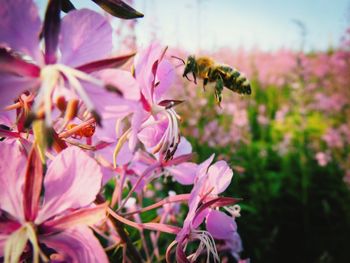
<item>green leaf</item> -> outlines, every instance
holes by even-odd
[[[94,2],[107,12],[116,17],[124,19],[129,19],[140,18],[144,16],[143,14],[137,11],[127,4],[120,0],[91,0]]]
[[[71,11],[76,9],[73,4],[72,4],[70,0],[62,0],[62,4],[61,9],[63,12],[67,13]]]

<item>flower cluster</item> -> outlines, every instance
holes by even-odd
[[[119,253],[125,262],[160,261],[165,256],[168,262],[193,262],[201,258],[217,262],[223,257],[234,258],[239,261],[242,247],[235,220],[240,214],[239,199],[221,196],[233,178],[233,173],[224,160],[212,164],[214,155],[200,165],[192,162],[192,146],[180,133],[181,118],[176,107],[183,102],[172,97],[176,72],[167,48],[155,43],[134,53],[115,55],[112,38],[113,29],[105,17],[94,11],[86,9],[76,10],[70,1],[49,0],[43,22],[38,15],[37,6],[30,0],[3,1],[0,7],[0,77],[1,89],[0,106],[1,110],[0,123],[0,185],[0,259],[6,262],[32,261],[83,262],[107,262]],[[95,1],[113,15],[128,19],[142,16],[123,1]],[[169,187],[169,181],[192,188],[191,192],[178,194],[173,191],[165,194]],[[161,233],[173,234],[173,243],[169,242],[166,252],[159,246]],[[150,218],[142,216],[158,208],[158,214]],[[188,204],[188,213],[184,214],[180,204]],[[124,65],[133,58],[131,70]],[[134,245],[138,240],[142,247]],[[69,12],[62,16],[62,11]]]
[[[294,145],[299,143],[300,132],[310,135],[306,147],[314,154],[314,160],[322,166],[333,162],[338,164],[345,171],[350,170],[349,153],[349,118],[343,118],[349,115],[350,96],[348,87],[350,82],[349,76],[350,62],[349,41],[337,48],[324,51],[305,52],[283,49],[272,52],[268,52],[257,49],[247,50],[243,49],[235,50],[225,47],[211,54],[216,60],[231,65],[235,65],[248,75],[253,84],[254,90],[251,98],[236,96],[227,92],[222,94],[227,97],[222,103],[222,109],[213,104],[210,96],[198,89],[185,83],[185,89],[176,89],[174,95],[179,95],[188,98],[196,98],[190,105],[180,106],[179,113],[183,116],[186,135],[192,137],[211,148],[224,148],[230,145],[230,152],[234,151],[238,152],[242,145],[250,145],[256,142],[265,141],[272,145],[275,152],[283,156],[300,150]],[[177,86],[183,86],[185,81],[178,81]],[[180,54],[185,51],[175,50]],[[200,111],[193,111],[199,107]]]

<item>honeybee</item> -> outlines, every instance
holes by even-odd
[[[186,62],[181,59],[185,65],[183,76],[189,79],[188,74],[192,73],[195,84],[197,77],[203,80],[203,89],[209,83],[215,83],[215,96],[218,103],[220,104],[222,97],[222,91],[224,87],[230,90],[239,94],[244,94],[251,95],[251,86],[249,81],[244,75],[234,68],[226,65],[216,64],[214,60],[208,57],[200,57],[196,59],[195,56],[189,56]]]

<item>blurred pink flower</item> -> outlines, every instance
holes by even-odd
[[[277,110],[275,116],[275,120],[278,122],[283,122],[285,118],[285,117],[289,111],[289,107],[288,105],[284,105],[279,109]]]
[[[52,126],[51,110],[56,98],[62,95],[68,100],[77,97],[84,101],[88,111],[96,115],[96,111],[101,111],[109,100],[117,95],[111,93],[107,95],[103,82],[94,77],[90,73],[112,66],[116,66],[125,62],[130,56],[108,58],[112,49],[112,28],[106,19],[96,12],[86,9],[70,11],[61,21],[60,15],[61,11],[59,1],[49,1],[43,26],[40,20],[36,5],[30,0],[15,0],[2,2],[0,13],[2,17],[0,24],[0,52],[1,62],[0,79],[2,83],[3,95],[0,99],[0,105],[1,109],[11,104],[22,92],[29,90],[37,96],[33,108],[35,112],[44,109],[47,126]],[[41,49],[39,34],[43,27],[44,53]],[[105,97],[103,101],[99,100],[102,93]]]
[[[262,104],[260,105],[259,105],[258,109],[258,113],[257,120],[260,125],[266,126],[269,122],[269,120],[266,114],[266,106]]]
[[[237,111],[233,118],[234,118],[233,121],[234,125],[238,126],[239,127],[244,127],[248,125],[248,117],[246,109],[241,109]]]
[[[33,253],[33,262],[39,262],[39,256],[44,260],[49,256],[52,260],[59,259],[64,261],[85,262],[108,262],[103,249],[88,226],[94,224],[106,217],[106,205],[91,206],[100,190],[102,175],[98,164],[79,148],[73,147],[68,148],[57,155],[49,165],[44,178],[40,160],[34,150],[30,153],[27,161],[26,155],[16,141],[3,142],[0,151],[2,157],[0,161],[0,182],[4,189],[0,192],[1,228],[0,257],[4,256],[5,262],[17,262],[21,256],[26,247]],[[41,200],[42,184],[44,188],[44,196]],[[31,246],[26,246],[29,240]],[[50,247],[51,251],[46,249]]]
[[[326,134],[323,135],[323,140],[327,143],[328,147],[333,148],[342,148],[344,144],[342,137],[340,133],[337,129],[333,128],[329,128],[326,133]]]
[[[327,113],[338,112],[347,104],[347,99],[345,98],[340,94],[336,93],[331,95],[327,95],[327,94],[319,92],[315,94],[315,102],[312,106],[317,109],[324,111]]]
[[[315,158],[317,161],[319,165],[323,167],[327,165],[330,160],[330,158],[329,154],[328,154],[324,152],[317,152],[315,156]]]

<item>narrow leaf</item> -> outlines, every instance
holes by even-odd
[[[52,64],[56,62],[56,52],[58,44],[58,40],[60,31],[60,25],[61,21],[60,17],[61,5],[61,0],[50,0],[46,10],[44,24],[43,33],[45,45],[45,60],[46,64]]]
[[[116,17],[124,19],[129,19],[140,18],[144,16],[143,14],[137,11],[127,4],[120,0],[91,0],[94,2],[107,12]]]
[[[74,5],[72,4],[70,0],[62,0],[62,5],[61,7],[63,12],[67,13],[71,11],[76,9]]]

